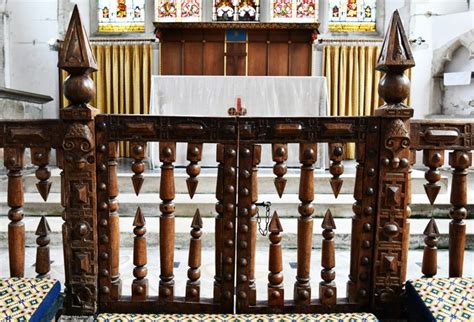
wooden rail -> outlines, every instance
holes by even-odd
[[[409,94],[409,84],[402,72],[415,65],[398,13],[394,13],[376,68],[386,73],[379,83],[379,93],[386,103],[371,117],[227,117],[223,118],[127,115],[96,115],[96,110],[88,104],[96,92],[89,74],[97,68],[76,7],[60,55],[59,66],[70,74],[64,84],[64,92],[71,104],[62,111],[59,120],[0,122],[0,147],[4,148],[5,165],[7,169],[9,218],[8,241],[11,276],[23,276],[25,264],[25,240],[22,173],[25,148],[30,148],[40,194],[46,200],[51,187],[48,165],[52,149],[56,151],[57,163],[61,170],[61,204],[64,208],[63,238],[66,282],[65,310],[71,314],[92,314],[98,312],[183,313],[234,312],[234,304],[238,313],[303,312],[350,312],[364,310],[376,311],[382,317],[396,318],[402,312],[400,299],[406,277],[409,235],[410,167],[414,161],[410,150],[423,150],[423,163],[427,166],[425,190],[432,204],[439,192],[440,168],[443,164],[444,151],[450,150],[449,163],[453,170],[451,194],[449,268],[450,276],[462,276],[467,210],[467,168],[471,165],[474,136],[472,123],[457,121],[410,121],[414,111],[401,103]],[[175,186],[174,167],[177,141],[187,143],[187,188],[191,198],[196,194],[199,180],[203,143],[216,145],[217,180],[216,193],[214,288],[212,298],[202,298],[200,289],[201,237],[205,229],[198,209],[191,223],[187,278],[184,298],[176,296],[174,269],[175,207]],[[131,296],[123,296],[119,265],[120,251],[120,231],[119,219],[117,164],[118,146],[121,141],[129,141],[133,162],[131,182],[138,196],[143,185],[147,145],[158,141],[161,166],[159,234],[160,279],[158,294],[149,294],[146,228],[147,214],[138,207],[133,224],[133,273],[135,278],[131,285]],[[322,221],[321,277],[318,292],[311,289],[311,265],[313,261],[314,167],[318,143],[328,144],[330,152],[330,184],[336,198],[342,186],[344,143],[355,142],[357,167],[353,209],[350,270],[346,296],[339,298],[335,282],[337,267],[335,245],[336,224],[329,209]],[[269,244],[267,300],[258,299],[256,288],[258,169],[264,144],[271,144],[275,190],[281,198],[285,193],[288,151],[288,143],[299,143],[300,172],[297,229],[297,276],[291,278],[283,276],[283,227],[275,211],[269,225]],[[47,277],[50,269],[48,223],[43,216],[38,227],[36,270],[39,277]],[[436,275],[438,228],[432,219],[427,227],[422,272],[427,277]],[[284,294],[284,283],[294,283],[293,295]]]

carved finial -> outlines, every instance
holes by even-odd
[[[191,224],[191,228],[196,229],[202,229],[203,227],[203,222],[200,213],[199,209],[197,209],[193,217],[193,219]]]
[[[376,69],[387,73],[380,79],[378,90],[379,94],[388,105],[392,105],[398,107],[407,107],[401,104],[409,95],[410,89],[410,81],[404,74],[404,70],[415,66],[414,60],[408,40],[406,36],[398,10],[393,13],[393,15],[383,43],[381,52],[377,62]]]
[[[51,231],[50,227],[47,221],[45,216],[42,216],[35,233],[36,236],[48,236]]]
[[[83,26],[77,5],[75,5],[62,47],[60,51],[58,67],[72,74],[76,74],[89,73],[97,70],[97,65],[85,30]]]
[[[415,64],[409,41],[406,36],[404,28],[398,10],[393,13],[382,47],[382,49],[377,61],[376,69],[385,72],[402,72],[406,69],[413,67]]]
[[[435,238],[439,237],[439,231],[436,223],[434,219],[435,218],[431,218],[428,224],[425,229],[423,234],[428,237]]]
[[[325,214],[321,227],[326,230],[331,230],[336,229],[336,226],[331,212],[330,209],[328,209]]]
[[[279,233],[283,232],[282,226],[280,222],[279,217],[277,213],[277,211],[275,211],[269,224],[269,231],[272,233]]]
[[[140,207],[138,207],[134,218],[133,226],[137,227],[141,227],[145,226],[146,222]]]

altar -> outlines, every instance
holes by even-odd
[[[228,116],[228,109],[236,105],[237,97],[241,100],[242,107],[246,109],[248,116],[327,116],[328,106],[326,82],[325,77],[278,77],[258,76],[254,77],[242,76],[153,76],[151,82],[150,115],[219,116]],[[202,166],[216,166],[215,146],[204,144]],[[289,148],[288,166],[300,166],[298,158],[298,146],[290,143]],[[327,168],[327,146],[320,144],[318,151],[318,162],[315,167]],[[185,166],[189,163],[186,159],[186,147],[178,143],[177,150],[176,166]],[[150,159],[152,166],[159,167],[159,161],[157,144],[150,144]],[[264,151],[260,166],[272,166],[271,153]],[[269,144],[262,149],[271,149]]]

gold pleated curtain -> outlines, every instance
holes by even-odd
[[[149,114],[152,49],[151,44],[96,44],[91,46],[97,62],[98,71],[92,74],[92,78],[95,83],[97,91],[96,98],[91,101],[91,105],[99,109],[100,113],[109,114]],[[129,151],[128,144],[120,144],[120,156],[129,156]],[[66,100],[63,106],[67,106]]]

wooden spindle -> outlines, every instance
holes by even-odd
[[[24,216],[23,212],[24,196],[22,177],[21,171],[24,165],[24,148],[4,148],[4,162],[5,166],[8,170],[8,205],[10,208],[8,215],[10,222],[8,226],[8,238],[10,266],[10,277],[24,277],[25,253],[25,228],[22,220]]]
[[[444,150],[423,150],[423,164],[430,168],[425,172],[425,179],[429,182],[424,185],[425,191],[432,206],[433,205],[441,187],[438,183],[441,178],[441,175],[438,169],[440,167],[444,164]]]
[[[119,203],[117,197],[119,193],[118,180],[118,166],[117,159],[119,156],[118,142],[109,142],[108,157],[108,171],[109,187],[108,191],[109,197],[109,218],[108,220],[109,224],[110,260],[110,272],[111,286],[110,295],[111,299],[117,300],[121,294],[121,287],[122,285],[120,277],[119,261],[120,257],[120,233]]]
[[[147,263],[147,245],[145,236],[146,230],[145,226],[146,222],[140,207],[138,207],[135,216],[133,224],[135,227],[133,231],[135,235],[134,239],[133,260],[135,267],[133,271],[134,278],[132,285],[132,301],[145,301],[148,296],[148,281],[146,277],[148,272],[146,265]]]
[[[331,211],[328,209],[326,213],[321,226],[323,229],[323,235],[321,259],[321,264],[323,268],[321,271],[321,277],[324,281],[320,282],[319,291],[319,298],[321,303],[325,305],[335,305],[337,298],[337,289],[334,282],[335,276],[335,271],[333,270],[335,266],[335,255],[334,234],[333,230],[336,228]]]
[[[340,143],[329,143],[329,156],[331,163],[329,170],[333,177],[330,180],[331,188],[336,199],[340,192],[343,182],[340,178],[344,171],[344,167],[342,163],[343,157],[343,145]]]
[[[50,270],[50,251],[49,246],[50,240],[49,235],[51,230],[45,216],[42,216],[36,231],[35,235],[39,237],[36,240],[37,245],[36,259],[35,270],[37,274],[37,278],[48,278]]]
[[[301,169],[299,189],[299,198],[301,202],[298,208],[299,214],[297,230],[297,272],[296,281],[294,287],[294,300],[297,305],[309,305],[311,301],[310,270],[310,264],[312,244],[313,221],[312,216],[314,209],[312,202],[314,198],[314,170],[313,165],[316,161],[317,155],[317,145],[302,143],[300,146],[299,159],[302,164]]]
[[[287,182],[287,179],[283,177],[287,172],[287,167],[285,163],[288,157],[288,149],[287,144],[281,144],[277,143],[272,145],[272,158],[275,163],[273,167],[273,171],[276,176],[274,180],[274,184],[278,194],[281,199]]]
[[[216,151],[216,160],[218,163],[217,173],[216,188],[216,196],[217,202],[215,208],[217,215],[215,218],[215,265],[214,288],[213,299],[215,303],[219,303],[221,296],[222,270],[222,247],[223,241],[222,236],[224,207],[223,200],[223,188],[224,154],[224,144],[218,144]]]
[[[199,281],[201,274],[200,268],[201,264],[201,241],[203,222],[200,214],[199,209],[197,209],[193,218],[191,226],[192,229],[190,233],[191,237],[190,242],[190,247],[189,251],[188,264],[189,268],[187,273],[188,279],[186,286],[186,296],[185,298],[187,302],[199,302],[200,296],[200,281]]]
[[[282,273],[283,269],[283,264],[281,244],[282,237],[281,234],[283,231],[277,212],[275,211],[270,222],[269,227],[270,236],[269,237],[270,242],[269,249],[269,253],[268,296],[268,306],[278,306],[283,307],[284,303],[284,287],[283,283],[284,277]]]
[[[424,240],[425,244],[424,248],[422,264],[422,272],[424,276],[428,278],[437,275],[437,246],[438,244],[439,230],[433,217],[429,222],[424,232],[425,237]]]
[[[189,165],[187,166],[186,171],[189,176],[186,180],[187,187],[190,198],[192,199],[195,193],[198,183],[197,176],[201,173],[201,168],[198,164],[202,157],[202,149],[203,143],[188,143],[187,154],[187,160],[190,161]]]
[[[44,201],[47,201],[52,184],[50,180],[51,173],[47,166],[49,163],[50,153],[51,149],[43,147],[31,147],[31,153],[32,163],[39,167],[35,172],[36,178],[40,181],[36,185],[38,191],[42,197]]]
[[[134,160],[132,167],[132,171],[135,173],[132,177],[132,181],[135,193],[138,196],[144,181],[143,173],[145,169],[145,164],[143,161],[145,157],[146,149],[146,143],[142,142],[131,142],[130,145],[131,156]]]
[[[452,176],[452,182],[450,202],[453,206],[450,211],[450,216],[452,219],[449,226],[449,277],[462,277],[463,271],[464,255],[466,232],[466,226],[463,220],[467,217],[467,211],[466,207],[467,201],[467,168],[472,164],[472,153],[464,151],[454,151],[449,154],[449,165],[454,168]]]
[[[173,273],[174,267],[174,249],[175,227],[175,219],[174,215],[175,209],[175,205],[173,201],[175,197],[174,166],[173,163],[176,157],[176,142],[160,142],[160,161],[163,163],[161,167],[160,196],[162,200],[160,207],[161,214],[160,219],[160,266],[161,270],[159,286],[159,297],[161,301],[170,301],[174,296],[174,277]]]

